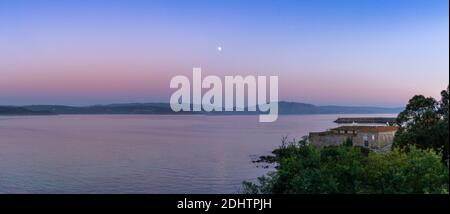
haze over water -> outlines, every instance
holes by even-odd
[[[251,161],[262,155],[267,155],[280,144],[281,136],[299,139],[309,132],[320,131],[337,126],[333,122],[337,117],[366,115],[281,115],[275,123],[259,123],[256,116],[169,116],[125,115],[75,115],[73,116],[38,116],[0,117],[0,193],[239,193],[243,180],[251,180],[266,173],[269,169],[259,168]],[[396,116],[394,115],[369,115],[373,116]]]

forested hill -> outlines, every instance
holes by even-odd
[[[246,110],[242,112],[173,112],[168,103],[130,103],[126,104],[114,104],[104,105],[82,106],[46,105],[35,105],[15,107],[9,106],[0,106],[0,115],[27,115],[58,114],[218,114],[225,115],[248,114],[259,114],[262,112],[250,112]],[[294,102],[279,102],[279,114],[289,114],[293,115],[300,114],[364,114],[381,113],[396,114],[403,110],[403,108],[366,107],[348,106],[318,106],[310,104]]]

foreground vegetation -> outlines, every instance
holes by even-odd
[[[404,111],[399,114],[397,118],[397,122],[400,127],[394,139],[394,147],[400,148],[404,148],[410,145],[414,145],[419,148],[424,149],[433,149],[442,153],[444,162],[449,159],[449,88],[441,92],[441,99],[438,101],[431,97],[425,97],[421,95],[417,95],[410,99]]]
[[[424,150],[418,149],[413,146],[409,147],[407,151],[396,149],[391,152],[382,154],[368,151],[360,147],[355,147],[347,145],[327,147],[322,149],[306,144],[306,140],[284,144],[274,152],[275,160],[278,164],[277,171],[262,177],[258,178],[258,183],[244,182],[244,192],[254,194],[291,194],[348,193],[448,193],[449,185],[448,181],[449,177],[448,167],[441,161],[441,155],[431,150]]]
[[[276,171],[269,173],[265,176],[258,178],[257,183],[243,182],[244,193],[259,194],[321,194],[325,193],[368,194],[429,193],[449,193],[448,146],[449,142],[448,129],[448,96],[449,92],[448,88],[441,93],[443,98],[439,101],[419,95],[412,98],[403,112],[399,114],[397,121],[400,128],[395,137],[393,151],[385,153],[376,153],[363,148],[353,146],[351,141],[339,146],[331,146],[320,149],[308,144],[307,139],[296,142],[288,142],[284,140],[281,146],[273,152],[273,156],[262,158],[267,162],[277,163]]]

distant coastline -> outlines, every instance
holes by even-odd
[[[194,115],[198,114],[205,115],[249,115],[260,114],[260,111],[252,112],[245,110],[242,112],[233,111],[235,112],[207,112],[203,111],[199,112],[173,112],[169,103],[125,103],[123,104],[115,104],[101,105],[83,106],[51,105],[38,105],[16,106],[0,106],[0,116],[11,115],[56,115],[79,114],[137,114],[170,115]],[[289,102],[281,101],[279,104],[279,115],[301,115],[324,114],[378,114],[382,113],[391,114],[396,114],[400,112],[404,109],[403,107],[393,108],[365,106],[336,106],[332,105],[326,106],[319,106],[311,104],[296,102]]]

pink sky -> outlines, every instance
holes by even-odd
[[[44,1],[37,5],[32,1],[27,4],[21,4],[14,1],[1,1],[0,10],[0,105],[55,104],[85,105],[107,103],[168,101],[173,90],[169,88],[170,79],[177,74],[191,76],[192,67],[202,67],[204,75],[279,75],[280,100],[304,102],[316,104],[402,106],[415,94],[438,97],[441,90],[447,87],[449,76],[449,43],[448,2],[431,2],[421,1],[404,3],[394,1],[382,6],[373,1],[362,2],[354,1],[352,6],[305,2],[263,3],[254,6],[250,2],[237,5],[230,2],[203,4],[192,3],[168,4],[157,1],[146,3],[113,4],[107,7],[100,1],[56,3]],[[216,49],[222,45],[222,52]]]

